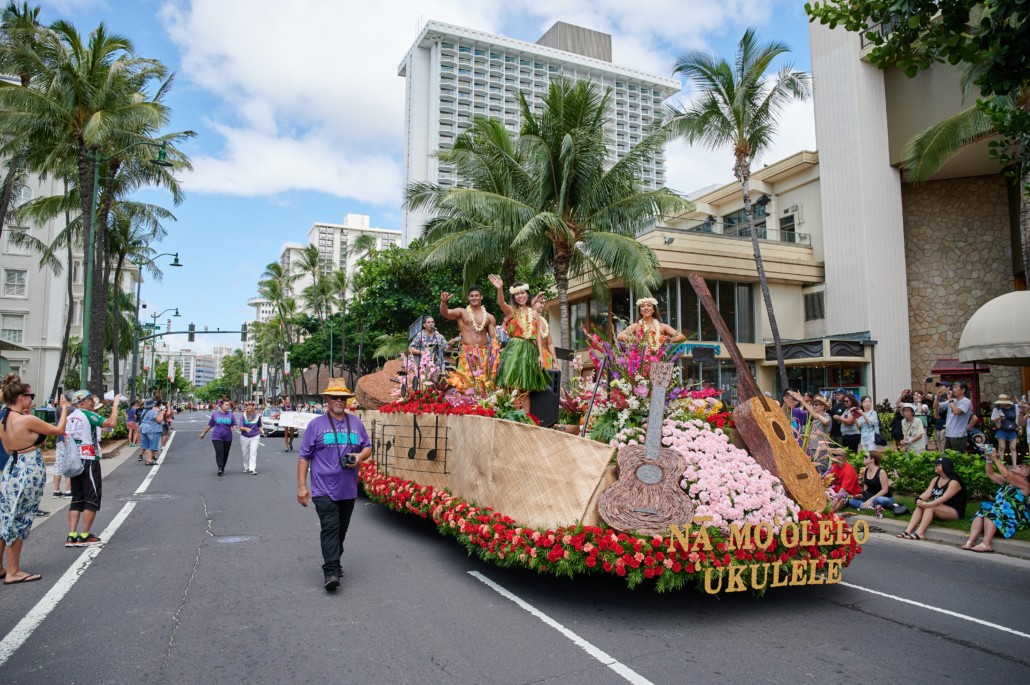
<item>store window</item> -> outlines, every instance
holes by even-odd
[[[25,315],[21,314],[5,314],[0,315],[0,339],[10,342],[20,344],[23,342],[23,334],[25,323]]]

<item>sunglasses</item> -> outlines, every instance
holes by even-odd
[[[37,397],[35,393],[23,393],[22,395],[23,397],[27,397],[33,400]]]
[[[329,394],[328,399],[336,401],[342,401],[350,398],[348,396],[336,395],[330,395]]]

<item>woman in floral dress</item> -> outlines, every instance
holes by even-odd
[[[21,413],[27,409],[23,401],[31,396],[17,374],[11,373],[2,380],[2,393],[5,407],[0,418],[0,441],[9,456],[0,477],[0,536],[6,549],[6,566],[0,562],[0,575],[6,585],[37,581],[43,576],[24,572],[20,566],[21,549],[30,532],[46,482],[46,470],[43,462],[41,446],[47,435],[59,436],[64,433],[69,404],[63,396],[60,402],[61,412],[57,425],[51,425],[36,417]]]
[[[997,532],[1001,532],[1004,538],[1009,538],[1021,529],[1030,527],[1030,510],[1026,501],[1030,493],[1030,469],[1025,463],[1007,468],[997,452],[991,452],[991,459],[985,466],[987,477],[1001,486],[992,502],[983,502],[979,510],[973,518],[968,540],[961,548],[980,553],[993,553],[992,542]],[[980,544],[973,544],[982,533],[982,540]]]

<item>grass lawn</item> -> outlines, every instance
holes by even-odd
[[[975,512],[979,510],[981,502],[977,500],[968,500],[965,519],[954,521],[944,521],[936,520],[932,523],[932,527],[939,527],[965,531],[970,530],[970,520]],[[915,496],[896,495],[894,498],[896,503],[905,505],[910,511],[915,508]],[[883,515],[885,519],[891,519],[908,522],[912,513],[907,513],[901,516],[896,516],[889,510],[885,510]],[[1018,532],[1010,539],[1026,541],[1030,541],[1030,529],[1025,529]],[[850,507],[844,511],[851,511]]]

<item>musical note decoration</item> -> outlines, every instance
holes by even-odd
[[[631,445],[620,448],[617,458],[618,480],[602,493],[598,506],[601,518],[615,529],[626,532],[633,531],[649,535],[662,535],[673,525],[688,525],[693,517],[693,505],[688,495],[679,487],[678,480],[684,469],[684,462],[679,452],[661,445],[661,438],[666,392],[672,373],[672,363],[664,362],[651,365],[652,392],[645,445]]]
[[[803,508],[812,511],[823,511],[826,506],[826,496],[821,479],[812,461],[799,445],[786,415],[778,403],[765,397],[760,390],[718,309],[703,277],[690,273],[688,279],[713,322],[736,367],[738,378],[738,404],[733,413],[735,426],[748,448],[749,453],[762,467],[781,480],[786,493]]]

